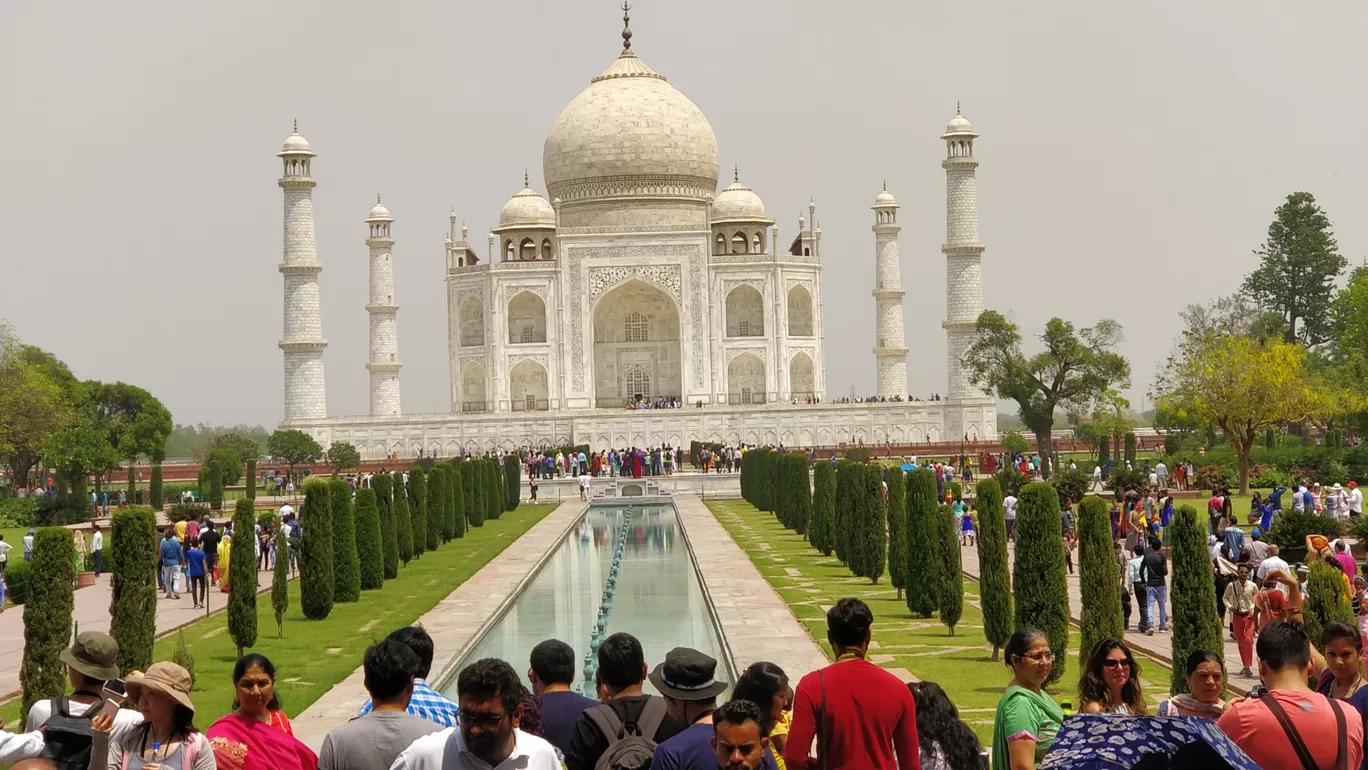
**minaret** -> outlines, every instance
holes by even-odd
[[[876,219],[872,229],[875,234],[876,266],[876,284],[872,293],[875,299],[876,342],[873,352],[876,357],[876,395],[890,399],[907,397],[907,349],[905,345],[902,303],[904,294],[900,278],[899,232],[901,228],[896,219],[896,213],[899,207],[894,198],[887,190],[886,186],[876,197],[873,207]]]
[[[299,421],[326,418],[327,411],[323,354],[327,344],[321,333],[321,311],[318,276],[322,269],[317,260],[312,195],[316,182],[311,175],[311,160],[314,156],[307,142],[298,132],[296,123],[294,132],[285,140],[282,151],[278,155],[283,161],[283,174],[278,183],[283,190],[284,206],[284,262],[278,267],[284,279],[284,338],[279,344],[284,356],[284,424],[292,424]]]
[[[981,255],[984,249],[979,237],[976,179],[977,160],[973,153],[973,144],[977,136],[968,120],[961,115],[957,104],[957,113],[949,122],[945,133],[941,137],[947,143],[947,158],[941,163],[947,174],[947,221],[946,242],[941,249],[947,258],[946,319],[942,325],[947,334],[948,388],[947,397],[952,400],[991,400],[970,382],[961,362],[963,355],[974,341],[976,322],[983,309],[981,274]]]
[[[398,358],[397,329],[397,315],[398,307],[395,296],[392,257],[393,241],[390,230],[392,218],[388,209],[382,205],[379,196],[365,221],[369,227],[369,236],[366,243],[369,248],[369,296],[366,308],[369,315],[369,358],[366,367],[370,374],[370,416],[375,417],[397,417],[401,415],[400,372],[401,364]]]

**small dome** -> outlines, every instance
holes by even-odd
[[[370,211],[367,220],[392,220],[390,212],[386,207],[381,204],[377,196],[377,203]]]
[[[309,143],[296,131],[285,140],[282,150],[283,153],[311,153]]]
[[[735,221],[768,221],[763,202],[757,194],[737,180],[725,188],[718,194],[712,204],[712,222]]]
[[[898,205],[893,195],[885,189],[876,196],[875,202],[875,206]]]
[[[967,135],[975,135],[972,125],[957,109],[957,114],[948,122],[944,136]]]
[[[551,205],[537,192],[529,187],[525,187],[508,201],[501,210],[499,218],[499,228],[528,227],[555,227],[555,212]]]

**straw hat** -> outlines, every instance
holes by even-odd
[[[158,662],[151,665],[145,673],[136,671],[129,674],[125,682],[125,687],[130,698],[135,703],[144,689],[160,693],[170,698],[178,704],[194,712],[195,707],[189,697],[192,681],[190,673],[182,666],[169,662]]]

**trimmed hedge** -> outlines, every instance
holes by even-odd
[[[907,556],[906,543],[906,483],[903,472],[899,466],[894,466],[888,470],[887,484],[886,521],[888,536],[888,567],[890,582],[896,590],[900,600],[906,585]]]
[[[504,510],[510,512],[516,510],[520,503],[522,468],[521,458],[516,454],[509,454],[504,458],[505,500]]]
[[[276,561],[273,573],[271,600],[274,618],[278,628],[278,638],[283,638],[283,621],[289,605],[288,581],[289,577],[289,549],[297,547],[287,539],[283,546],[278,543]]]
[[[814,469],[812,514],[809,538],[812,545],[825,556],[830,556],[834,548],[836,477],[836,470],[827,462],[819,462]]]
[[[420,465],[416,465],[409,471],[409,487],[410,509],[413,537],[413,558],[418,559],[427,550],[429,521],[428,508],[427,474]]]
[[[1323,629],[1328,623],[1338,621],[1356,627],[1355,618],[1350,600],[1345,591],[1344,573],[1337,565],[1322,561],[1311,563],[1304,600],[1304,619],[1307,633],[1319,649]]]
[[[257,473],[257,460],[254,458],[246,460],[246,475],[245,479],[246,489],[245,496],[250,500],[255,500],[256,498],[258,476]]]
[[[428,491],[429,525],[427,550],[432,551],[437,549],[440,544],[449,540],[449,524],[446,517],[448,485],[445,475],[451,471],[450,465],[443,463],[435,464],[427,477]]]
[[[310,479],[304,483],[305,501],[300,512],[302,535],[298,560],[300,577],[301,609],[306,618],[316,620],[325,619],[332,610],[335,579],[329,483],[323,479]]]
[[[460,461],[453,460],[451,470],[447,477],[450,483],[451,524],[453,540],[463,538],[467,528],[467,504],[465,478],[465,474],[462,470]]]
[[[119,667],[122,671],[145,670],[153,661],[153,646],[156,633],[157,576],[158,563],[156,515],[152,509],[133,507],[114,511],[111,522],[107,569],[111,572],[110,634],[119,646]],[[154,465],[154,472],[161,468]]]
[[[877,585],[885,570],[887,551],[886,518],[883,494],[883,481],[880,467],[876,465],[859,466],[858,485],[856,492],[856,509],[855,530],[852,536],[853,548],[856,564],[852,569],[858,576],[870,578],[872,583]]]
[[[1172,661],[1185,661],[1193,651],[1201,649],[1214,651],[1222,657],[1224,670],[1224,644],[1221,617],[1216,614],[1216,598],[1210,553],[1207,549],[1207,522],[1204,510],[1200,515],[1191,505],[1182,505],[1175,511],[1170,523],[1171,559],[1170,611],[1172,626]],[[1187,686],[1183,666],[1175,666],[1170,685],[1172,693],[1187,693]]]
[[[938,504],[934,472],[924,467],[906,474],[906,527],[905,544],[907,556],[905,598],[909,611],[921,618],[930,618],[939,606],[942,581],[941,574],[943,562],[940,556],[940,534],[938,526]]]
[[[352,603],[360,600],[360,571],[357,553],[356,530],[351,489],[349,484],[344,478],[332,477],[329,482],[330,486],[329,494],[332,519],[334,583],[333,602],[338,603]]]
[[[474,458],[463,462],[460,468],[464,497],[466,504],[466,514],[468,523],[472,527],[483,527],[487,510],[484,500],[484,488],[480,466],[483,461],[478,458]]]
[[[356,551],[359,568],[359,582],[361,591],[380,589],[384,583],[385,557],[383,552],[380,516],[374,488],[363,488],[358,490],[355,502],[355,529]]]
[[[65,527],[43,527],[35,532],[29,591],[24,614],[24,644],[20,680],[23,691],[22,713],[26,715],[35,702],[65,694],[67,682],[67,668],[58,657],[71,643],[73,628],[75,570],[73,536]]]
[[[255,644],[257,637],[257,563],[251,545],[256,519],[253,501],[246,499],[238,499],[235,504],[233,523],[235,542],[245,547],[230,553],[229,573],[230,585],[228,608],[228,631],[237,648],[238,657]]]
[[[371,488],[375,491],[380,523],[383,563],[383,579],[397,579],[399,564],[399,551],[393,505],[392,478],[387,472],[373,475]]]
[[[408,499],[408,494],[403,481],[403,473],[396,472],[392,475],[393,483],[393,515],[395,524],[397,557],[405,567],[413,557],[413,540],[412,521]]]
[[[1046,481],[1027,484],[1020,492],[1015,530],[1016,542],[1013,582],[1015,586],[1016,628],[1034,627],[1043,631],[1049,640],[1055,661],[1045,684],[1051,684],[1062,676],[1066,663],[1069,627],[1065,557],[1061,533],[1061,519],[1057,494],[1053,486]]]
[[[960,534],[951,506],[943,504],[938,509],[940,541],[940,554],[942,562],[941,577],[941,590],[939,595],[938,610],[940,621],[949,629],[949,635],[954,636],[954,628],[962,617],[964,590],[960,548]]]
[[[486,520],[497,520],[503,512],[502,489],[503,485],[496,460],[491,458],[481,462],[482,479],[484,486],[484,500],[486,507]]]
[[[1082,605],[1080,625],[1080,666],[1086,662],[1097,643],[1105,639],[1123,639],[1124,625],[1120,595],[1120,583],[1107,503],[1098,496],[1089,496],[1084,499],[1079,508],[1078,525],[1079,577]]]

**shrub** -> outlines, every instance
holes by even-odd
[[[1136,437],[1135,432],[1129,431],[1124,435],[1124,459],[1134,465],[1136,461]]]
[[[360,571],[357,550],[356,525],[351,488],[345,479],[332,477],[329,482],[330,486],[329,493],[331,513],[334,579],[333,601],[337,603],[352,603],[360,600]]]
[[[1207,550],[1207,524],[1205,516],[1189,505],[1182,505],[1175,512],[1170,524],[1172,573],[1170,592],[1170,611],[1173,631],[1172,646],[1174,661],[1185,660],[1194,651],[1202,649],[1215,651],[1223,656],[1222,618],[1216,613],[1216,598],[1210,554]],[[1174,666],[1170,687],[1174,694],[1187,692],[1185,672],[1181,666]]]
[[[520,503],[522,466],[521,458],[515,453],[505,456],[503,469],[505,482],[505,511],[514,511]]]
[[[8,563],[5,572],[4,578],[7,590],[7,601],[14,605],[23,605],[27,602],[31,580],[31,563],[17,560]]]
[[[857,575],[870,578],[876,586],[885,569],[887,550],[886,517],[882,486],[883,482],[880,467],[876,465],[856,466],[859,472],[858,481],[854,547],[859,567]]]
[[[1105,483],[1106,489],[1113,491],[1122,491],[1131,489],[1142,490],[1148,487],[1148,480],[1142,470],[1138,469],[1127,470],[1122,466],[1121,468],[1115,468]]]
[[[964,589],[961,556],[960,531],[950,505],[941,505],[938,514],[940,525],[940,553],[942,561],[941,577],[942,581],[939,596],[938,610],[940,620],[949,630],[949,635],[953,636],[956,625],[962,617]]]
[[[1251,474],[1250,486],[1256,488],[1266,488],[1270,489],[1280,486],[1292,487],[1294,480],[1291,474],[1274,468],[1265,464],[1259,464],[1251,468]]]
[[[236,504],[233,526],[236,541],[242,546],[242,550],[232,554],[230,558],[230,587],[228,607],[228,631],[238,649],[238,657],[242,656],[244,650],[253,646],[257,638],[257,562],[253,555],[251,539],[256,520],[253,502],[246,499],[239,499]]]
[[[155,511],[147,508],[127,508],[113,513],[110,529],[107,568],[111,573],[110,633],[119,646],[119,666],[122,671],[146,670],[153,660],[153,646],[156,633],[157,571],[159,560],[157,552],[157,531]],[[11,564],[6,578],[15,565]]]
[[[1336,520],[1312,513],[1287,510],[1275,520],[1263,540],[1278,546],[1280,550],[1289,550],[1304,549],[1306,536],[1313,534],[1320,534],[1332,539],[1339,536],[1339,526]]]
[[[1108,504],[1098,496],[1089,496],[1080,505],[1078,522],[1079,580],[1082,599],[1080,665],[1087,660],[1096,643],[1104,639],[1123,639],[1124,628],[1120,592],[1120,581],[1112,539]]]
[[[39,528],[35,535],[28,594],[24,615],[24,643],[20,679],[23,690],[22,713],[27,713],[33,704],[40,700],[64,694],[67,680],[66,669],[59,656],[71,641],[74,606],[74,585],[75,579],[73,538],[67,529],[61,527]]]
[[[406,566],[413,557],[413,542],[412,521],[408,501],[408,494],[403,482],[403,473],[395,472],[392,477],[393,514],[395,525],[397,555],[400,562]]]
[[[209,485],[209,505],[215,511],[221,511],[223,507],[223,483],[221,474],[210,473],[208,477]]]
[[[448,484],[445,475],[452,470],[450,465],[443,463],[435,464],[427,478],[429,519],[427,551],[436,550],[440,544],[450,539],[448,531],[449,526],[446,516]]]
[[[177,643],[172,656],[172,661],[186,670],[190,677],[190,681],[192,689],[195,682],[195,661],[189,649],[185,635],[184,626],[177,630]]]
[[[409,473],[409,488],[410,508],[413,536],[413,557],[417,559],[421,558],[422,553],[427,550],[428,509],[427,498],[427,478],[425,470],[420,466],[414,466]]]
[[[359,564],[359,584],[361,590],[374,590],[382,587],[384,579],[384,562],[380,518],[374,490],[369,487],[358,490],[355,505],[355,527],[356,553]]]
[[[481,482],[482,474],[480,467],[483,461],[476,458],[463,462],[460,469],[468,522],[471,527],[482,527],[484,522],[487,509],[484,500],[484,486]]]
[[[398,543],[393,504],[392,479],[389,473],[379,473],[372,477],[372,487],[375,491],[380,522],[383,562],[383,578],[388,580],[397,578],[399,563]]]
[[[891,583],[896,590],[898,598],[902,598],[903,591],[906,586],[907,553],[906,546],[906,484],[903,471],[897,465],[888,470],[887,486],[888,494],[885,508],[888,537],[888,570]]]
[[[289,577],[289,550],[298,547],[292,542],[287,540],[282,544],[278,544],[276,561],[273,573],[271,596],[272,609],[278,632],[278,638],[283,638],[283,622],[289,603],[288,581]]]
[[[1237,482],[1237,478],[1233,469],[1219,464],[1207,464],[1196,469],[1192,486],[1196,489],[1209,490],[1234,486]]]
[[[1304,621],[1307,634],[1319,648],[1322,631],[1329,622],[1340,621],[1356,628],[1356,620],[1344,581],[1344,573],[1338,566],[1322,561],[1311,563],[1304,600]]]
[[[831,556],[834,546],[836,471],[828,462],[818,462],[814,472],[814,485],[812,515],[812,522],[810,530],[810,541],[815,548],[825,556]]]
[[[922,467],[905,475],[906,523],[905,545],[907,557],[905,594],[907,607],[914,614],[923,618],[930,618],[939,605],[943,561],[940,556],[940,532],[938,526],[938,505],[934,472]]]
[[[1076,504],[1082,500],[1091,483],[1091,477],[1086,473],[1080,470],[1063,470],[1051,476],[1050,482],[1056,489],[1061,508],[1065,501]]]
[[[451,471],[447,474],[450,485],[449,503],[451,507],[451,520],[452,538],[457,539],[463,538],[467,528],[467,511],[468,503],[466,495],[465,474],[462,470],[459,462],[453,459]]]
[[[870,458],[870,451],[867,447],[861,446],[854,446],[846,449],[843,456],[845,459],[858,464],[864,464],[868,462]]]
[[[1008,431],[1002,435],[1001,440],[1002,445],[1005,451],[1014,454],[1025,454],[1031,451],[1031,446],[1028,440],[1018,432],[1012,431]]]
[[[486,520],[495,520],[499,518],[503,510],[502,493],[502,480],[498,470],[497,461],[491,458],[482,462],[481,467],[483,474],[485,504],[486,502]]]
[[[257,473],[257,462],[256,458],[250,458],[246,460],[246,498],[254,501],[256,498],[258,474]]]
[[[325,479],[310,479],[304,483],[305,500],[300,515],[302,534],[298,561],[300,577],[301,610],[306,618],[316,620],[324,619],[331,613],[335,580],[333,561],[332,528],[329,485]]]
[[[1030,477],[1026,474],[1009,467],[1003,467],[996,472],[993,476],[997,481],[1001,490],[1019,490],[1031,482]]]
[[[151,468],[149,486],[149,496],[150,504],[155,508],[159,509],[163,507],[165,499],[163,489],[163,469],[161,463],[154,463]]]
[[[1019,495],[1017,523],[1015,527],[1016,543],[1013,582],[1015,586],[1016,627],[1037,627],[1047,635],[1055,659],[1046,685],[1055,681],[1063,674],[1068,638],[1069,611],[1064,552],[1061,535],[1061,522],[1057,495],[1053,487],[1046,482],[1028,484]]]
[[[39,498],[32,497],[24,498],[18,498],[0,497],[0,529],[7,528],[24,528],[36,526],[39,507],[38,502]]]
[[[204,504],[196,503],[182,503],[178,502],[173,504],[166,515],[169,522],[176,523],[181,521],[202,520],[210,515],[210,507]]]

